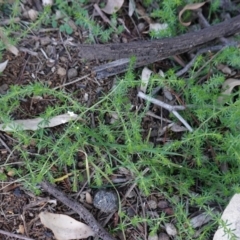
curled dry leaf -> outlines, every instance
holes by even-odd
[[[102,7],[102,11],[103,11],[108,14],[112,14],[117,12],[122,6],[124,2],[124,0],[108,0],[106,5],[103,9]]]
[[[232,71],[227,65],[222,64],[218,64],[217,67],[217,69],[221,71],[225,74],[231,75]]]
[[[178,15],[180,23],[184,26],[188,26],[192,23],[190,22],[183,22],[181,16],[182,18],[182,15],[185,11],[190,10],[196,10],[202,7],[206,2],[201,2],[203,3],[199,3],[187,4],[179,13],[179,17]]]
[[[52,230],[57,240],[62,240],[79,239],[88,238],[89,236],[93,236],[95,235],[91,228],[85,224],[78,221],[66,215],[60,214],[55,214],[47,212],[41,212],[39,215],[41,221],[44,226]]]
[[[234,88],[234,87],[239,86],[240,86],[240,80],[231,78],[229,79],[227,79],[224,83],[223,82],[221,95],[218,99],[218,103],[223,104],[227,101],[226,100],[228,97],[232,92]]]
[[[0,63],[0,73],[2,73],[5,69],[8,63],[8,60],[4,61],[6,62]]]
[[[21,120],[16,120],[10,123],[6,124],[0,124],[0,131],[11,132],[13,132],[19,130],[36,130],[40,128],[52,127],[60,125],[68,122],[72,120],[74,120],[78,118],[78,115],[75,114],[71,112],[69,112],[66,114],[59,115],[49,119],[49,121],[47,122],[42,118],[29,119]]]

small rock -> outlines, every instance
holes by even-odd
[[[169,207],[162,210],[164,212],[169,216],[174,214],[174,212],[172,208]]]
[[[95,195],[93,201],[93,205],[97,208],[103,212],[107,213],[115,211],[118,209],[118,198],[116,194],[117,193],[111,192],[113,191],[103,190],[99,190]]]
[[[155,211],[151,210],[152,211],[146,211],[146,215],[151,218],[159,218],[159,214]]]
[[[77,70],[74,68],[70,68],[72,69],[69,69],[67,75],[69,80],[70,79],[71,79],[77,76],[78,74]]]
[[[148,236],[148,240],[158,240],[158,236],[156,235],[152,235],[154,236]]]
[[[173,224],[171,223],[166,223],[165,226],[167,234],[171,236],[176,236],[177,234],[177,230]]]
[[[68,57],[62,56],[60,57],[59,58],[62,63],[67,63],[69,60],[66,58]]]
[[[126,213],[127,211],[127,215],[130,217],[132,217],[136,215],[136,210],[132,207],[128,207]]]
[[[4,84],[0,86],[0,94],[5,94],[9,87],[8,84]]]
[[[51,43],[51,41],[50,37],[44,37],[40,39],[40,42],[42,46],[43,46],[47,45]]]
[[[31,9],[27,12],[29,17],[32,21],[35,21],[36,20],[38,16],[38,12],[36,10],[32,9]]]
[[[158,207],[161,209],[167,208],[168,206],[168,202],[166,201],[162,201],[164,200],[158,202]]]
[[[169,240],[170,239],[168,235],[165,233],[161,232],[158,237],[158,240]]]
[[[139,32],[143,32],[146,27],[145,23],[142,23],[142,22],[138,24],[137,27],[139,31]]]
[[[147,203],[150,209],[156,209],[157,208],[157,204],[156,201],[152,200],[149,200]]]
[[[61,67],[60,66],[57,70],[57,74],[61,76],[65,76],[66,74],[66,69],[65,69]]]
[[[122,40],[123,43],[127,43],[128,42],[127,38],[123,37]]]

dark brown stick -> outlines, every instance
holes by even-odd
[[[172,38],[166,38],[157,40],[149,41],[140,41],[123,44],[114,43],[112,44],[105,44],[85,45],[87,44],[80,45],[80,49],[79,56],[84,59],[88,60],[92,60],[96,59],[101,60],[112,60],[127,59],[133,56],[137,58],[136,62],[135,67],[146,65],[166,58],[175,55],[180,54],[185,52],[196,48],[205,44],[213,41],[224,36],[226,37],[235,34],[240,31],[240,15],[239,15],[229,20],[195,32],[192,32]],[[119,66],[118,73],[126,71],[128,64],[126,61]],[[112,69],[110,68],[113,66],[105,66],[106,70],[104,71],[110,73],[109,76],[114,74],[111,74]]]
[[[54,187],[54,186],[47,182],[41,182],[40,185],[43,189],[52,195],[64,204],[73,210],[77,213],[78,213],[80,217],[84,220],[87,225],[89,225],[98,237],[102,238],[104,240],[116,240],[99,224],[88,210],[79,203],[66,197],[63,193]]]

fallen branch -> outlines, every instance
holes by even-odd
[[[105,64],[103,70],[102,66],[96,67],[93,71],[97,78],[107,77],[113,75],[126,71],[129,64],[126,60],[133,56],[136,57],[135,67],[144,66],[151,63],[168,58],[168,57],[186,52],[202,46],[207,43],[211,43],[215,40],[235,34],[240,31],[240,15],[239,15],[231,19],[198,31],[188,33],[172,38],[167,38],[150,41],[139,41],[121,44],[117,43],[109,44],[100,44],[90,45],[84,44],[80,45],[79,57],[88,60],[95,60],[95,59],[108,61],[111,60],[117,60],[114,66]],[[123,61],[119,61],[119,59],[126,59]],[[98,74],[100,70],[101,74]]]
[[[60,201],[68,207],[75,211],[85,222],[88,226],[92,228],[96,235],[104,240],[116,240],[98,223],[90,212],[82,205],[80,203],[70,199],[63,194],[65,193],[63,193],[54,187],[54,186],[47,182],[41,182],[40,185],[43,189]]]

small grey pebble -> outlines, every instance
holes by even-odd
[[[158,202],[158,206],[160,209],[164,209],[168,207],[168,203],[165,201],[163,200]]]
[[[136,211],[132,208],[134,207],[128,207],[126,213],[127,211],[127,215],[130,217],[132,217],[136,215]]]
[[[123,37],[122,40],[123,43],[127,43],[128,42],[127,38]]]
[[[78,74],[77,70],[74,68],[70,68],[72,69],[69,69],[67,73],[68,79],[71,79],[77,76]]]
[[[156,209],[157,208],[157,204],[156,201],[152,200],[149,200],[147,203],[150,209]]]
[[[171,223],[165,223],[165,229],[168,235],[172,236],[176,236],[177,234],[177,230],[175,226]]]
[[[137,27],[140,32],[144,31],[144,30],[146,27],[145,23],[139,23],[137,26]]]
[[[7,84],[4,84],[0,86],[0,94],[5,94],[9,87]]]
[[[156,235],[152,235],[154,236],[148,236],[148,240],[158,240],[158,236]]]
[[[107,213],[115,211],[118,209],[118,198],[116,194],[117,193],[111,192],[113,191],[103,190],[99,190],[95,195],[93,201],[93,205],[97,208],[103,212]]]
[[[40,42],[42,46],[43,46],[47,45],[51,43],[51,41],[50,37],[46,36],[48,37],[44,37],[40,39]]]
[[[161,232],[158,237],[158,240],[169,240],[170,239],[168,235],[166,233],[162,232]]]

